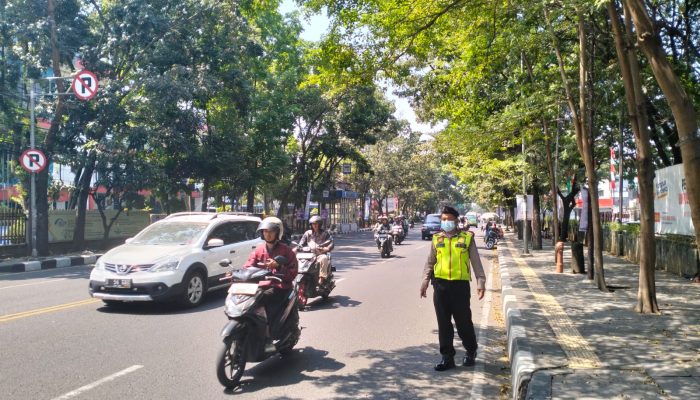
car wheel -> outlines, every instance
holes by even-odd
[[[217,366],[217,377],[220,383],[225,387],[229,389],[235,388],[239,383],[245,369],[246,362],[243,353],[243,342],[240,340],[229,340],[225,342],[223,349],[222,349],[219,354]]]
[[[196,307],[202,302],[205,292],[205,287],[203,275],[201,271],[194,271],[189,273],[188,273],[183,281],[184,291],[180,300],[181,304],[188,307]]]

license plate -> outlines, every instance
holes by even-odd
[[[127,289],[132,287],[132,280],[130,279],[107,279],[105,283],[105,286],[111,288],[123,288]]]

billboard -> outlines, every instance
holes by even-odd
[[[695,235],[688,198],[682,164],[672,166],[655,171],[654,190],[655,232],[661,234],[676,234],[693,236]]]
[[[516,201],[515,220],[518,221],[522,220],[525,212],[525,203],[523,195],[516,195]],[[532,221],[533,203],[533,195],[527,195],[527,219]]]

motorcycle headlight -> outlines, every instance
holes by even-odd
[[[172,271],[176,269],[177,269],[179,263],[179,259],[172,259],[162,262],[158,263],[149,269],[150,272],[157,272]]]

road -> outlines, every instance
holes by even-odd
[[[200,308],[189,310],[161,304],[135,304],[122,309],[110,309],[86,295],[90,265],[27,273],[0,275],[0,396],[5,399],[225,399],[235,395],[236,399],[423,398],[500,398],[507,392],[508,373],[503,355],[503,328],[501,324],[497,269],[493,267],[493,253],[483,248],[481,237],[476,238],[488,278],[486,298],[480,302],[472,295],[472,311],[480,346],[476,367],[460,367],[443,373],[435,372],[431,366],[439,360],[436,324],[430,290],[428,299],[419,299],[420,275],[429,250],[429,241],[421,241],[419,229],[413,229],[404,244],[398,246],[390,259],[381,259],[368,232],[336,237],[337,246],[333,254],[338,284],[329,300],[313,299],[301,316],[302,336],[295,353],[288,358],[273,357],[261,363],[248,365],[240,389],[226,393],[215,377],[215,360],[221,345],[219,333],[226,321],[223,311],[224,293],[211,294]],[[456,341],[459,362],[463,354]]]

